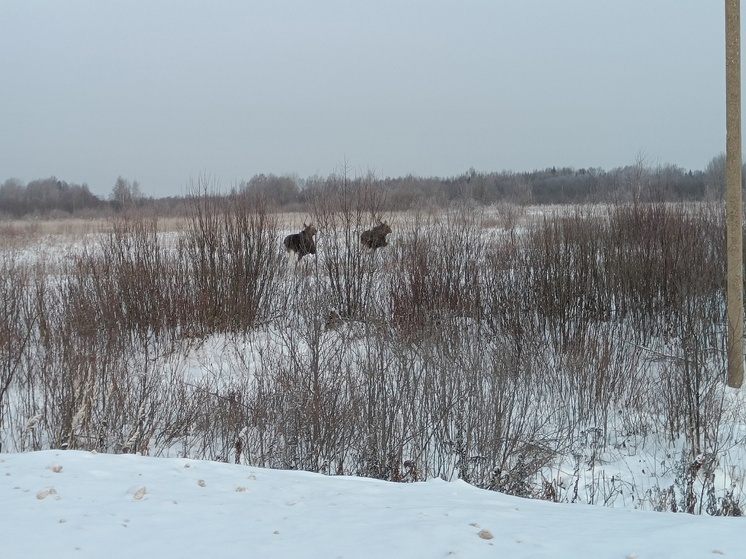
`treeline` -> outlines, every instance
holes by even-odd
[[[92,194],[86,184],[81,185],[68,183],[51,176],[50,178],[34,180],[25,185],[16,179],[6,180],[0,187],[0,218],[16,218],[34,214],[46,216],[82,214],[101,211],[108,204]]]
[[[430,206],[447,206],[455,200],[470,199],[484,205],[505,202],[521,205],[536,204],[564,204],[626,202],[700,201],[721,199],[725,189],[725,156],[720,155],[712,159],[704,171],[692,171],[673,165],[649,166],[643,161],[606,171],[599,168],[554,167],[528,172],[479,172],[472,169],[460,175],[446,178],[412,176],[380,178],[374,172],[356,173],[347,168],[329,175],[301,178],[291,175],[259,174],[233,188],[232,192],[239,191],[262,196],[272,209],[279,211],[309,211],[317,194],[332,185],[342,185],[351,191],[374,190],[385,193],[385,212]],[[131,205],[148,208],[157,215],[182,215],[186,210],[188,197],[148,198],[142,196],[138,183],[118,177],[107,200],[103,200],[90,192],[87,185],[71,184],[52,177],[33,181],[25,185],[12,178],[0,186],[0,217],[83,215],[104,212],[119,212]]]
[[[183,197],[165,197],[156,199],[143,196],[136,181],[129,181],[120,176],[116,181],[108,198],[103,199],[91,192],[87,184],[68,183],[53,176],[45,179],[38,179],[25,184],[16,179],[7,179],[0,187],[0,220],[33,216],[42,218],[93,217],[118,213],[133,207],[161,216],[182,216],[186,214],[185,206],[187,200]]]
[[[386,192],[386,210],[391,211],[427,206],[447,206],[455,200],[470,199],[484,205],[506,202],[522,205],[535,204],[571,204],[638,201],[645,202],[716,200],[722,197],[725,189],[724,178],[724,158],[718,157],[703,171],[693,171],[670,165],[653,168],[640,164],[621,167],[608,171],[598,168],[580,169],[554,167],[522,173],[508,171],[484,173],[471,169],[462,175],[446,178],[409,176],[381,179],[370,173],[355,177],[345,173],[299,179],[291,176],[257,175],[239,187],[252,194],[261,194],[276,206],[287,211],[306,209],[317,193],[330,185],[343,183],[351,190],[377,189]]]

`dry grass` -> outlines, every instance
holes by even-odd
[[[111,231],[114,218],[110,217],[95,218],[17,219],[0,221],[0,246],[6,247],[23,248],[44,239],[59,237],[62,242],[94,234]],[[506,215],[506,206],[493,206],[483,209],[483,227],[487,229],[503,228],[514,222],[516,214],[520,219],[529,219],[537,214],[542,215],[542,210],[537,208],[533,211],[516,207]],[[434,208],[423,212],[407,211],[388,213],[384,218],[394,229],[413,224],[422,218],[424,214],[432,218],[445,216],[446,210]],[[278,227],[283,230],[293,231],[302,227],[303,223],[311,223],[315,219],[309,212],[282,212],[276,214]],[[189,219],[185,217],[160,217],[158,221],[158,232],[184,232],[188,227]]]
[[[44,220],[40,219],[20,219],[0,221],[0,247],[21,249],[37,243],[43,239],[52,239],[62,242],[66,242],[90,235],[111,231],[114,218],[103,217],[99,218],[85,219],[77,218]],[[171,218],[159,218],[158,225],[160,232],[181,232],[186,230],[189,221],[185,218]]]

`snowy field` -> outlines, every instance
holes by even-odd
[[[686,214],[665,214],[669,241],[637,255],[637,237],[621,252],[609,227],[587,228],[595,212],[557,220],[535,208],[518,215],[478,214],[397,217],[389,248],[370,255],[358,247],[359,224],[320,228],[317,253],[298,266],[283,253],[279,238],[297,230],[303,220],[283,221],[264,248],[251,237],[240,251],[222,245],[220,274],[190,266],[211,230],[188,237],[178,229],[130,228],[110,238],[98,228],[20,239],[4,256],[7,300],[28,302],[5,327],[19,343],[5,344],[0,369],[0,449],[0,559],[34,557],[402,557],[585,557],[652,558],[745,557],[746,449],[746,391],[724,386],[719,298],[704,270],[713,269],[708,247],[675,244],[677,239],[699,239],[714,228],[703,212],[693,228]],[[609,300],[604,282],[619,279],[608,270],[665,269],[685,259],[703,282],[690,284],[692,307],[665,306],[677,287],[661,276],[654,312],[616,321],[617,293]],[[262,304],[252,322],[220,322],[244,312],[246,283],[232,291],[233,257],[258,252],[265,256],[252,288]],[[417,244],[444,230],[449,251]],[[607,235],[612,244],[597,243],[596,231]],[[552,273],[546,283],[533,270]],[[609,260],[632,251],[631,259]]]
[[[130,558],[134,557],[293,558],[511,558],[676,559],[745,556],[746,536],[743,519],[657,513],[545,502],[518,498],[475,488],[461,481],[447,482],[438,479],[406,485],[371,479],[274,470],[185,459],[98,454],[81,451],[44,451],[0,456],[0,558]]]

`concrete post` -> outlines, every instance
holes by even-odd
[[[742,386],[744,374],[744,323],[743,300],[742,171],[741,110],[740,32],[740,0],[725,0],[726,34],[726,219],[727,265],[728,377],[727,381],[729,386],[738,388]]]

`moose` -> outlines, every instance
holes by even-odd
[[[388,244],[385,236],[392,232],[392,230],[388,224],[379,220],[379,224],[372,229],[363,232],[360,238],[362,244],[368,248],[373,250],[387,246]]]
[[[304,222],[304,229],[299,233],[288,235],[284,240],[284,245],[288,253],[295,253],[297,256],[297,260],[299,263],[303,256],[310,254],[316,254],[316,247],[314,239],[317,229],[311,224],[306,225]]]

